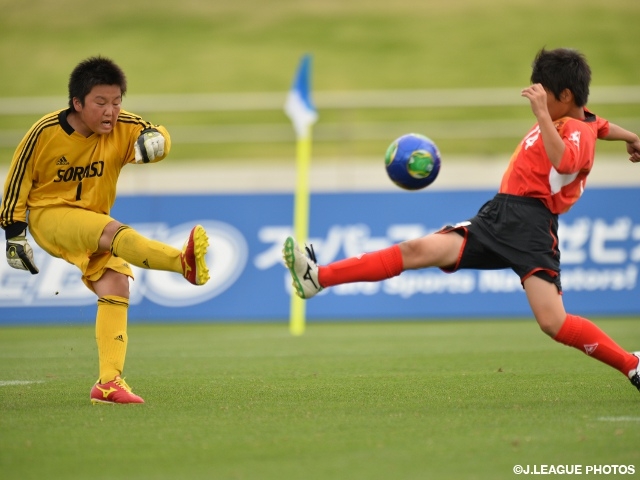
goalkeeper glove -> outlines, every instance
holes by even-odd
[[[33,275],[39,273],[38,269],[35,265],[33,255],[33,251],[26,238],[26,228],[18,236],[8,239],[6,243],[6,255],[8,264],[13,268],[30,271]]]
[[[142,131],[141,135],[139,136],[134,145],[136,163],[147,163],[152,162],[158,157],[162,157],[164,153],[165,138],[159,131],[153,128],[149,128]]]

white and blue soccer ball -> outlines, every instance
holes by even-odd
[[[438,175],[441,162],[440,153],[435,143],[426,136],[414,133],[410,133],[400,137],[393,141],[386,151],[385,164],[387,175],[398,186],[407,190],[418,190],[426,187],[432,183]]]

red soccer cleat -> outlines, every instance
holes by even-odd
[[[131,389],[121,377],[118,376],[113,380],[104,384],[96,383],[93,387],[90,394],[90,399],[92,404],[127,404],[144,403],[144,400],[140,397],[132,393]]]
[[[205,257],[209,243],[206,232],[201,225],[196,225],[191,231],[189,237],[185,242],[180,256],[183,272],[183,276],[191,283],[195,285],[204,285],[210,279]]]

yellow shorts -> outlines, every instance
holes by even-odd
[[[115,220],[110,216],[78,208],[63,206],[31,209],[29,213],[29,230],[37,244],[50,255],[63,259],[79,268],[83,275],[82,280],[89,289],[93,291],[92,282],[99,280],[108,268],[133,278],[132,270],[126,261],[107,252],[97,254],[93,253],[98,249],[98,242],[106,225]]]

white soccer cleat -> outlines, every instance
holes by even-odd
[[[640,390],[640,352],[634,352],[633,355],[637,357],[639,361],[639,362],[638,366],[634,369],[630,371],[629,370],[628,376],[631,382],[634,386]]]
[[[292,237],[288,237],[284,243],[283,252],[283,258],[293,280],[292,284],[298,296],[303,299],[310,299],[323,289],[318,280],[318,268],[313,247],[305,247],[307,254],[303,253],[300,249],[297,243]]]

